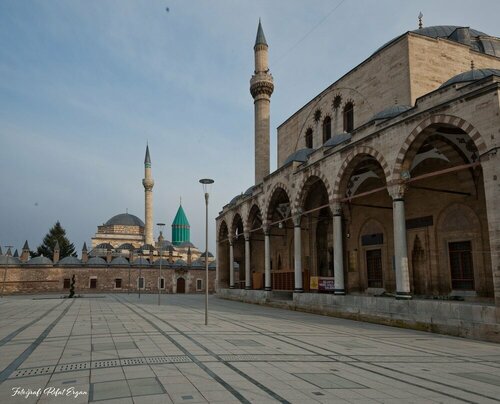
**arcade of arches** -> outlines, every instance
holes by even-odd
[[[477,145],[462,129],[449,124],[431,124],[412,139],[396,161],[389,165],[380,152],[366,148],[345,158],[337,173],[325,172],[321,166],[299,184],[277,183],[264,195],[250,196],[218,219],[218,287],[292,291],[301,292],[310,290],[312,278],[333,278],[335,294],[355,293],[390,294],[402,299],[414,296],[442,296],[459,295],[466,298],[493,299],[494,293],[483,171]],[[337,179],[328,184],[328,178]],[[230,270],[231,261],[236,269]]]

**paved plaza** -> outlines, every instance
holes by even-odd
[[[238,403],[292,402],[297,403],[410,403],[456,402],[479,403],[500,402],[500,345],[371,324],[211,298],[209,326],[204,325],[204,297],[200,295],[165,295],[159,308],[156,295],[109,294],[91,296],[70,300],[46,296],[7,297],[0,301],[0,403],[95,402],[118,403]]]

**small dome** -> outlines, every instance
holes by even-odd
[[[186,241],[184,242],[179,244],[177,247],[184,248],[188,248],[188,247],[192,248],[196,248],[194,244],[188,241]]]
[[[236,203],[239,199],[243,197],[243,196],[244,195],[241,194],[237,195],[230,200],[229,205],[232,205]]]
[[[0,255],[0,265],[12,265],[12,266],[16,265],[20,265],[21,263],[20,259],[16,257],[3,255]]]
[[[98,257],[93,257],[88,260],[86,265],[89,266],[96,267],[107,266],[107,262],[102,258]]]
[[[159,260],[154,261],[153,266],[159,268],[160,264],[160,260],[162,268],[167,268],[165,267],[170,266],[170,262],[167,259],[163,258],[161,259],[157,259]]]
[[[105,223],[105,225],[109,226],[113,225],[134,226],[138,226],[143,227],[145,226],[143,221],[136,216],[126,213],[122,213],[124,214],[119,214],[114,216]]]
[[[191,265],[192,267],[199,268],[203,268],[205,265],[203,261],[199,259],[198,259],[194,261],[193,261]]]
[[[129,261],[125,258],[121,256],[114,258],[110,263],[109,265],[112,266],[128,266],[130,265]]]
[[[342,133],[333,135],[331,138],[324,143],[324,147],[334,147],[340,144],[349,141],[352,137],[351,133],[343,132]]]
[[[28,266],[52,266],[53,264],[53,262],[47,257],[42,256],[38,256],[31,259],[25,264]]]
[[[186,261],[182,260],[183,259],[179,259],[175,261],[174,265],[177,266],[187,266],[187,265]]]
[[[82,261],[77,258],[73,256],[68,256],[63,258],[55,265],[60,266],[82,266]]]
[[[134,266],[149,267],[151,266],[150,262],[146,259],[142,257],[140,257],[131,262],[133,267]]]
[[[209,258],[214,257],[212,253],[209,251],[208,252],[208,256]],[[205,252],[204,252],[199,256],[204,258],[205,256]]]
[[[210,263],[209,264],[208,266],[209,270],[214,269],[216,269],[216,261],[214,261]]]
[[[95,248],[96,249],[103,249],[107,250],[109,249],[111,250],[115,248],[109,243],[100,243],[102,244],[98,244]]]
[[[392,118],[412,108],[410,107],[412,106],[404,105],[393,105],[384,109],[373,116],[370,121],[373,120],[382,120]]]
[[[136,248],[130,243],[123,243],[116,249],[123,250],[127,250],[132,251]]]
[[[253,191],[255,188],[255,186],[252,186],[246,190],[243,195],[244,196],[251,196],[253,192]]]
[[[162,243],[157,242],[156,250],[157,249],[159,249],[161,247],[163,251],[165,251],[169,249],[169,248],[172,244],[171,242],[167,240],[164,240],[160,242]]]
[[[441,85],[440,88],[442,88],[452,84],[462,83],[469,82],[481,79],[493,75],[500,76],[500,69],[473,69],[468,71],[454,76]]]
[[[309,148],[305,148],[297,151],[291,154],[285,161],[282,166],[284,166],[294,161],[300,162],[302,163],[306,162],[309,156],[313,151],[314,153],[314,149]]]
[[[140,250],[145,251],[143,250],[151,251],[155,251],[156,249],[153,245],[149,244],[143,244],[140,248]]]

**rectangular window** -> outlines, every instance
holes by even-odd
[[[460,242],[451,242],[448,244],[449,252],[451,276],[452,288],[454,290],[474,290],[474,274],[472,256],[472,250],[471,241],[464,241]]]
[[[366,251],[366,259],[367,271],[368,287],[379,288],[383,288],[382,263],[382,256],[380,248],[379,249]]]
[[[203,288],[203,280],[201,279],[197,279],[196,282],[196,289],[197,291],[201,291]]]
[[[70,288],[70,284],[71,280],[70,278],[66,278],[64,279],[64,283],[63,287],[64,289],[68,289]]]
[[[160,289],[165,289],[165,280],[164,278],[160,278],[159,281],[159,285]]]
[[[97,278],[91,278],[90,281],[90,288],[93,289],[97,288]]]
[[[122,279],[118,278],[116,279],[115,280],[115,289],[121,289],[122,287]]]
[[[144,289],[144,277],[140,277],[139,279],[138,277],[138,288],[140,289]]]

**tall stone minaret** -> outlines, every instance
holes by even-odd
[[[148,244],[154,245],[153,232],[153,196],[152,192],[154,184],[151,171],[151,162],[148,145],[147,144],[144,164],[145,166],[145,177],[142,182],[145,190],[145,243]]]
[[[255,71],[250,81],[250,90],[251,94],[254,99],[255,142],[255,184],[261,183],[265,177],[270,173],[270,99],[274,89],[273,78],[269,72],[268,59],[268,46],[264,34],[260,20],[254,47],[255,63]]]

